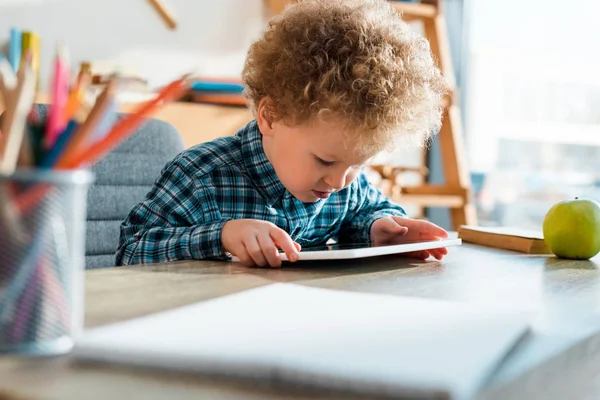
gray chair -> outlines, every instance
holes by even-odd
[[[167,162],[185,149],[181,137],[176,129],[168,123],[154,119],[149,119],[137,132],[92,167],[96,179],[88,194],[85,263],[87,269],[114,266],[120,225],[134,205],[143,200]],[[46,116],[46,106],[37,106],[42,118]]]

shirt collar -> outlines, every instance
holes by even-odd
[[[282,183],[280,182],[272,165],[265,155],[262,143],[262,135],[255,120],[253,120],[237,133],[241,140],[241,149],[244,166],[250,177],[254,185],[267,202],[270,207],[281,197],[286,190]]]

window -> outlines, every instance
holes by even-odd
[[[464,110],[469,160],[474,176],[481,178],[476,193],[479,221],[483,225],[509,225],[540,229],[546,210],[557,201],[575,197],[591,197],[600,200],[600,72],[600,25],[594,21],[600,5],[584,0],[565,2],[541,0],[491,2],[483,0],[473,0],[468,11],[467,48],[464,55]]]

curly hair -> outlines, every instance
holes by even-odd
[[[386,0],[304,0],[287,7],[281,15],[273,18],[261,37],[249,47],[242,75],[245,86],[245,94],[254,113],[261,99],[268,97],[273,100],[272,118],[291,124],[301,124],[315,117],[331,117],[339,119],[352,135],[351,141],[356,147],[373,154],[394,145],[401,136],[421,145],[440,128],[443,96],[448,87],[435,64],[427,40],[412,30],[401,18],[400,14]]]

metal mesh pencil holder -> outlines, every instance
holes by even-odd
[[[93,179],[92,174],[87,170],[66,171],[40,170],[17,171],[9,176],[0,176],[0,354],[53,355],[63,354],[71,350],[75,335],[83,328],[83,280],[85,245],[85,230],[87,190]]]

